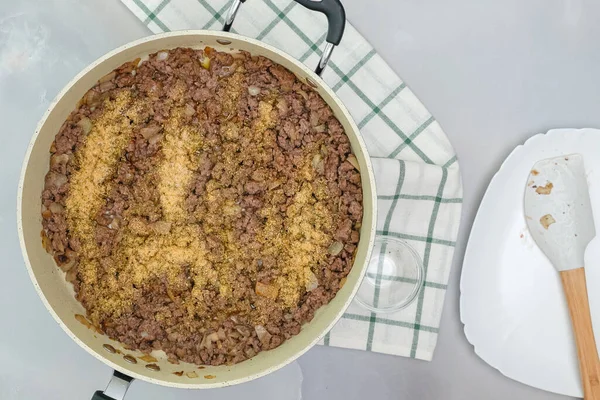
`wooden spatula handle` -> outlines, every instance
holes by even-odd
[[[561,277],[564,290],[567,300],[577,346],[580,370],[584,392],[584,398],[591,400],[600,400],[600,363],[593,331],[586,284],[586,278],[584,268],[579,268],[572,270],[564,271],[560,272]]]

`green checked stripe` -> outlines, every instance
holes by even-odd
[[[362,100],[393,130],[423,161],[429,164],[434,164],[434,162],[418,147],[408,137],[384,112],[377,107],[353,81],[349,80],[346,83],[355,93]],[[343,73],[334,63],[330,63],[333,71],[339,75]]]
[[[163,0],[151,14],[152,15],[153,15],[155,19],[157,14],[158,15],[165,6],[170,3],[171,0]],[[152,19],[151,19],[149,15],[148,17],[144,22],[145,25],[148,25]]]
[[[230,6],[232,2],[228,1],[222,8],[217,11],[206,1],[202,0],[198,0],[199,3],[203,5],[206,9],[210,11],[213,16],[212,19],[203,26],[202,29],[207,29],[211,27],[215,22],[222,22],[223,17]]]
[[[210,3],[204,0],[196,0],[213,15],[213,20],[218,20],[221,16],[221,12],[218,11],[212,7]],[[222,9],[222,10],[227,8],[229,1]]]
[[[349,320],[354,320],[358,321],[369,322],[369,324],[376,323],[391,326],[397,326],[415,330],[418,331],[420,330],[435,333],[439,332],[438,328],[421,325],[405,322],[379,317],[369,317],[361,315],[349,313],[345,313],[342,318]]]
[[[445,168],[449,168],[454,164],[457,162],[457,156],[455,155],[447,162],[441,167]]]
[[[399,86],[387,97],[361,121],[358,125],[360,129],[364,128],[372,119],[375,116],[379,114],[381,110],[403,90],[407,86],[403,83]]]
[[[401,144],[387,157],[390,158],[395,158],[402,150],[416,139],[418,135],[422,132],[434,121],[434,117],[430,117],[418,128]]]
[[[379,277],[381,281],[398,282],[409,283],[413,284],[418,283],[416,279],[407,278],[398,276],[394,276],[382,274],[378,275],[374,273],[367,273],[366,275],[371,278],[375,278]],[[447,289],[447,285],[430,282],[425,281],[423,284],[428,287],[439,289]]]
[[[146,14],[148,23],[147,21],[145,24],[148,25],[151,21],[157,24],[163,31],[168,32],[171,30],[160,20],[156,14],[149,9],[147,7],[141,0],[133,0],[136,5]]]
[[[317,52],[319,48],[325,41],[327,34],[328,33],[324,33],[315,44],[312,45],[299,59],[299,61],[304,62],[307,60],[310,55]]]
[[[427,275],[431,250],[431,245],[433,242],[432,236],[435,228],[435,225],[441,202],[435,201],[432,214],[429,225],[428,232],[428,238],[425,250],[423,262],[425,279],[427,279]],[[423,289],[419,294],[418,299],[415,325],[420,326],[422,315],[425,291]],[[441,198],[448,178],[448,170],[444,167],[442,177],[436,197]],[[419,337],[419,329],[415,329],[413,337],[413,343],[411,349],[410,357],[415,358],[418,347]]]
[[[403,199],[412,200],[433,201],[437,201],[444,204],[452,203],[455,204],[461,204],[464,200],[461,198],[441,198],[433,196],[421,195],[417,195],[401,194],[399,195],[383,195],[377,196],[378,200],[388,200]]]
[[[293,2],[292,2],[282,11],[281,11],[277,14],[277,18],[272,21],[257,37],[258,40],[262,40],[269,33],[270,33],[275,26],[284,19],[286,14],[295,7],[297,3]]]
[[[406,240],[410,240],[424,242],[428,244],[432,243],[451,247],[455,247],[457,242],[451,241],[433,238],[434,237],[426,237],[413,235],[405,234],[394,232],[387,230],[376,230],[377,235],[384,235],[391,236],[397,238]],[[438,204],[438,208],[441,203],[437,202],[435,203]]]
[[[336,92],[344,85],[344,83],[348,82],[357,71],[373,57],[376,53],[374,49],[367,53],[362,60],[351,69],[348,73],[342,76],[340,80],[332,89]]]
[[[303,41],[307,44],[309,48],[314,48],[316,53],[320,56],[322,53],[315,43],[310,40],[300,28],[294,23],[285,15],[284,11],[280,9],[270,0],[264,0],[264,1],[278,17],[277,22],[284,21]],[[296,4],[293,1],[292,4]]]
[[[373,307],[378,308],[381,279],[384,255],[386,251],[386,244],[384,243],[381,247],[379,261],[377,268],[377,274],[375,284]],[[369,326],[366,348],[367,351],[371,351],[377,317],[375,313],[371,312]],[[398,196],[401,193],[406,171],[406,166],[404,162],[400,160],[399,167],[398,178],[395,192]],[[396,204],[398,200],[394,200],[386,216],[384,224],[384,230],[389,230]]]

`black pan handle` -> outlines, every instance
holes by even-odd
[[[315,72],[320,76],[328,63],[335,47],[340,44],[345,29],[346,21],[346,17],[344,8],[340,0],[294,0],[298,3],[311,10],[323,13],[327,17],[328,23],[328,33],[326,39],[327,43]],[[240,7],[246,0],[234,0],[226,17],[223,31],[229,32],[235,19]]]
[[[323,13],[327,18],[329,24],[327,37],[326,41],[336,46],[340,44],[344,33],[346,22],[346,17],[345,10],[340,0],[294,0],[298,3],[311,10]]]
[[[131,382],[133,381],[133,378],[118,371],[114,370],[110,381],[107,387],[104,391],[96,391],[93,396],[91,400],[123,400]]]

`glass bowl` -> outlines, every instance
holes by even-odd
[[[389,313],[403,309],[412,303],[416,298],[423,285],[424,277],[423,263],[417,252],[407,242],[388,236],[376,236],[373,251],[365,276],[355,298],[356,302],[367,309],[377,313]]]

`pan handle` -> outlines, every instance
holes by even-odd
[[[327,43],[315,72],[320,76],[328,63],[335,47],[340,44],[345,29],[346,19],[345,10],[340,0],[294,0],[298,3],[309,9],[323,13],[327,18],[329,26],[328,25]],[[228,12],[223,29],[223,31],[229,32],[241,5],[247,0],[234,0]]]
[[[130,385],[133,380],[133,378],[118,371],[114,370],[110,381],[107,387],[104,391],[96,391],[93,396],[91,400],[123,400],[128,389]]]

